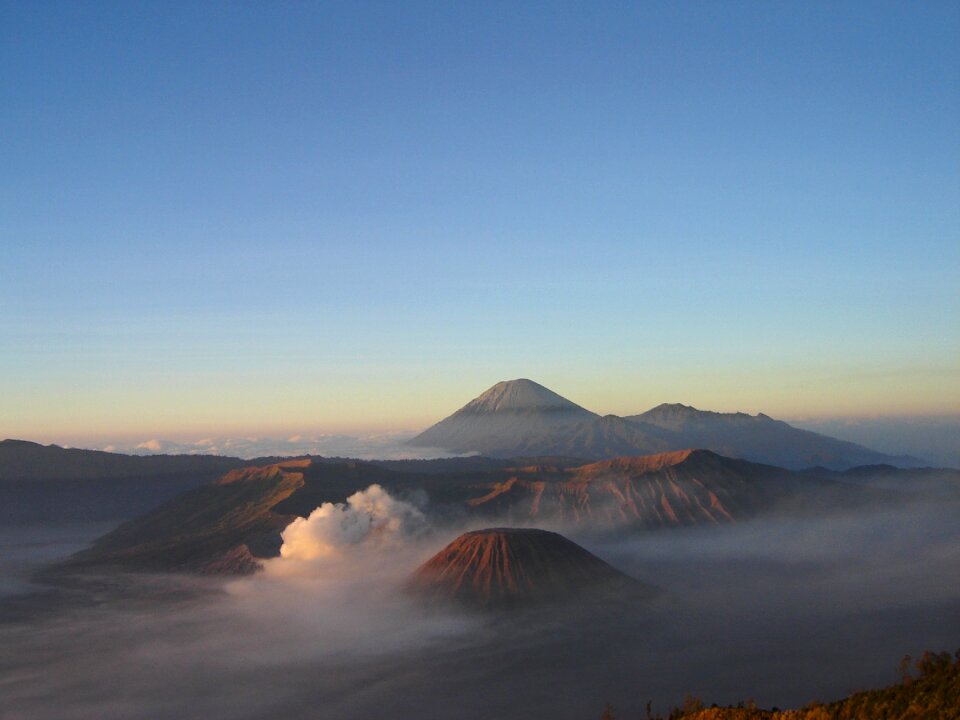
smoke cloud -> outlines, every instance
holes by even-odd
[[[375,544],[381,547],[390,544],[396,544],[401,537],[417,537],[427,533],[428,524],[423,512],[412,503],[396,499],[379,485],[375,484],[348,497],[346,504],[324,503],[313,511],[308,518],[297,518],[282,533],[283,544],[280,550],[281,557],[288,560],[314,560],[336,554],[341,548],[363,544]]]

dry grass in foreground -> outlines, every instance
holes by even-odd
[[[911,658],[907,655],[900,664],[902,682],[880,689],[858,692],[844,699],[829,703],[813,703],[799,710],[759,709],[752,702],[742,703],[735,707],[707,707],[698,699],[689,697],[682,707],[675,708],[666,718],[647,712],[647,720],[960,720],[960,649],[952,656],[947,652],[935,653],[927,650],[912,666],[917,674],[911,673]],[[616,720],[615,710],[608,705],[601,716],[601,720]]]

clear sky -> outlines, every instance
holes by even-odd
[[[628,414],[666,401],[785,417],[960,413],[960,6],[956,2],[190,3],[0,2],[0,436],[52,440],[65,436],[418,428],[437,420],[502,378],[531,377],[592,410]]]

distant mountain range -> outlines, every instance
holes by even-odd
[[[860,465],[887,464],[903,467],[920,467],[924,461],[910,456],[892,456],[852,443],[795,427],[762,414],[705,412],[682,404],[664,404],[640,414],[623,417],[608,415],[602,417],[527,379],[499,382],[468,404],[412,439],[409,444],[462,453],[477,453],[490,457],[555,456],[594,460],[631,455],[643,455],[692,448],[707,449],[726,456],[795,469],[817,466],[840,470]]]

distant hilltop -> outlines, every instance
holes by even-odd
[[[797,428],[763,414],[721,413],[701,410],[682,404],[663,404],[642,413],[621,417],[613,415],[601,416],[526,378],[499,382],[449,416],[410,440],[411,445],[461,453],[476,452],[490,457],[557,456],[597,460],[621,456],[654,454],[698,447],[731,457],[796,469],[818,466],[838,470],[863,465],[887,464],[902,467],[923,466],[923,460],[909,456],[893,456],[857,444]]]

